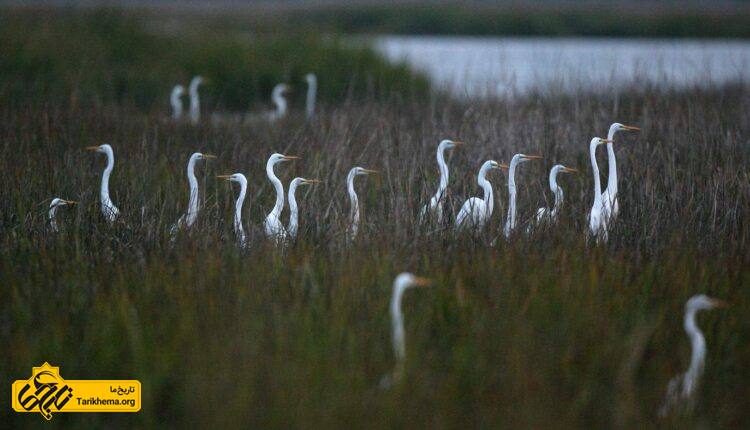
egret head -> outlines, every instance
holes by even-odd
[[[231,182],[244,183],[242,182],[247,183],[246,177],[241,173],[234,173],[236,174],[226,175],[217,175],[217,178],[225,180]]]
[[[569,168],[561,164],[557,164],[552,168],[552,172],[555,176],[559,173],[577,173],[578,171],[577,169]]]
[[[101,144],[103,145],[85,147],[85,150],[94,152],[105,153],[105,154],[109,153],[109,154],[113,153],[112,147],[108,144]]]
[[[172,92],[173,96],[178,97],[180,97],[185,94],[186,91],[184,86],[179,84],[174,87]]]
[[[444,149],[452,149],[456,147],[457,146],[462,145],[465,143],[461,141],[456,141],[447,139],[440,141],[439,148]]]
[[[284,83],[280,83],[275,86],[272,92],[272,96],[275,97],[279,97],[284,96],[291,92],[291,86],[288,85]]]
[[[591,148],[596,147],[596,146],[612,142],[611,140],[599,138],[600,137],[595,137],[591,140],[590,145]]]
[[[708,310],[719,307],[724,307],[728,304],[724,301],[719,299],[712,298],[704,294],[699,294],[690,298],[687,302],[685,306],[686,312],[695,312],[703,310]]]
[[[290,156],[278,153],[275,153],[270,156],[268,163],[270,165],[274,165],[283,162],[291,161],[299,159],[301,157],[294,156]]]
[[[293,183],[296,183],[296,185],[312,185],[320,183],[324,182],[316,179],[309,179],[298,177],[293,180]]]
[[[205,78],[199,75],[196,76],[191,79],[190,87],[192,88],[196,88],[207,81],[206,80]]]
[[[196,152],[191,157],[192,159],[199,160],[206,160],[211,159],[217,157],[215,155]]]
[[[55,198],[51,201],[50,206],[50,208],[64,206],[69,205],[73,205],[77,203],[76,201],[62,199],[60,198]]]
[[[379,172],[376,170],[372,170],[357,166],[358,167],[354,167],[351,171],[354,175],[365,175],[376,174]]]
[[[640,131],[639,127],[625,125],[620,123],[613,123],[610,127],[610,133],[611,133],[619,131]]]
[[[537,155],[532,155],[520,154],[521,153],[514,155],[513,160],[512,158],[511,164],[518,164],[523,163],[529,161],[542,159],[544,157]]]
[[[312,73],[309,73],[305,75],[305,81],[309,84],[313,84],[317,82],[317,80],[316,75]]]
[[[429,279],[416,276],[411,273],[405,272],[400,274],[395,278],[394,283],[395,288],[405,289],[415,287],[424,287],[432,285],[432,281]]]

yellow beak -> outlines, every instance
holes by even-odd
[[[89,151],[97,151],[99,148],[99,146],[88,146],[84,148],[84,150]]]
[[[315,179],[305,179],[304,182],[306,184],[310,184],[323,183],[323,181]]]
[[[231,175],[217,175],[216,177],[221,179],[228,180],[231,178]]]
[[[432,280],[427,278],[420,277],[416,277],[415,281],[414,279],[414,284],[417,286],[424,287],[432,285]]]
[[[202,154],[203,158],[209,159],[214,158],[216,158],[216,156],[211,154]]]
[[[453,144],[456,145],[463,145],[466,143],[462,141],[453,141]]]
[[[562,171],[568,173],[576,173],[579,171],[576,169],[572,168],[564,167]]]
[[[297,156],[285,156],[287,155],[283,156],[283,160],[289,161],[299,159],[301,158]]]
[[[498,168],[505,170],[509,170],[509,165],[505,164],[499,164],[499,167]]]
[[[539,155],[523,155],[522,158],[529,160],[543,159],[543,157]]]
[[[78,203],[77,201],[67,200],[63,200],[66,204],[73,205]]]
[[[623,125],[623,128],[628,131],[639,131],[642,130],[638,127],[633,126]]]
[[[376,170],[366,169],[363,168],[362,170],[367,174],[375,174],[380,173]]]

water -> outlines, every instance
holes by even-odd
[[[458,95],[474,96],[523,94],[531,90],[605,90],[609,88],[649,84],[667,87],[706,86],[741,81],[750,82],[750,41],[698,40],[603,39],[587,38],[493,38],[416,36],[385,36],[374,39],[374,46],[392,61],[404,61],[427,74],[436,85],[448,89]]]

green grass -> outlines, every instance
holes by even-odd
[[[5,382],[27,377],[31,366],[50,360],[69,378],[138,378],[143,384],[143,410],[137,414],[56,414],[52,426],[183,427],[187,426],[456,427],[465,425],[499,427],[651,427],[664,422],[655,416],[669,378],[686,367],[690,351],[681,327],[683,302],[701,291],[731,301],[731,307],[700,316],[710,352],[696,412],[666,421],[678,427],[735,427],[748,420],[746,383],[750,374],[748,238],[748,150],[747,87],[709,91],[622,93],[617,113],[610,96],[579,95],[476,104],[470,115],[465,104],[439,99],[432,105],[394,100],[329,106],[312,125],[292,119],[276,127],[222,128],[168,124],[160,115],[146,116],[113,106],[100,110],[67,110],[53,105],[41,110],[0,109],[1,240],[0,255],[2,343],[9,346],[0,375]],[[579,167],[583,173],[563,179],[567,203],[559,230],[497,244],[427,232],[414,226],[414,215],[437,184],[433,152],[440,137],[457,136],[470,143],[451,156],[451,214],[467,196],[478,194],[474,174],[484,158],[506,161],[517,151],[544,154],[544,163],[524,165],[519,172],[521,220],[548,199],[545,174],[554,161]],[[613,119],[642,126],[643,133],[618,138],[622,214],[606,246],[587,245],[582,235],[591,192],[586,145],[594,130],[603,132]],[[297,174],[327,181],[300,194],[301,239],[282,253],[263,240],[260,223],[273,202],[272,190],[262,171],[267,155],[276,150],[303,156],[301,161],[277,169],[285,184]],[[393,277],[405,269],[436,280],[434,287],[406,293],[407,358],[405,380],[390,391],[378,391],[378,380],[394,366],[387,309]],[[194,231],[171,248],[166,231],[187,203],[184,163],[195,149],[216,153],[219,159],[198,166],[203,208]],[[344,247],[345,173],[354,164],[381,169],[380,177],[357,181],[365,222],[360,242]],[[98,184],[104,159],[80,149],[104,141],[114,144],[117,160],[112,180],[113,196],[127,224],[108,228],[98,212]],[[244,215],[253,247],[245,254],[234,247],[230,216],[237,191],[213,175],[244,171],[252,181]],[[82,201],[80,206],[59,212],[65,232],[54,237],[44,227],[48,199],[57,195]],[[492,174],[499,202],[488,234],[500,235],[507,195],[502,174]],[[42,417],[15,414],[7,407],[3,421],[15,427],[37,426]]]
[[[213,28],[207,23],[196,24],[177,33],[164,32],[165,22],[149,23],[145,16],[116,9],[73,10],[13,8],[3,8],[0,18],[0,40],[5,48],[0,53],[0,102],[20,105],[53,102],[98,107],[112,102],[132,106],[145,111],[167,107],[171,88],[178,83],[186,85],[196,73],[207,77],[212,84],[202,87],[203,104],[213,109],[245,110],[268,104],[272,87],[283,80],[297,87],[292,103],[303,104],[306,90],[303,75],[312,72],[319,75],[318,95],[321,101],[338,101],[407,93],[424,96],[428,89],[427,80],[401,64],[392,65],[366,46],[348,46],[336,37],[325,38],[303,32],[288,31],[276,34],[242,33]]]

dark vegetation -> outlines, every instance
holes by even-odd
[[[745,86],[677,91],[637,88],[618,94],[533,95],[514,101],[458,101],[439,96],[415,98],[416,91],[324,100],[316,121],[304,122],[299,111],[279,124],[249,127],[176,124],[168,120],[166,89],[159,87],[149,110],[135,108],[133,92],[124,90],[120,99],[108,85],[82,88],[85,79],[72,80],[63,94],[34,86],[45,74],[34,71],[23,83],[2,81],[22,98],[0,102],[0,343],[7,346],[0,365],[2,421],[8,427],[222,428],[339,427],[641,428],[668,425],[675,428],[739,428],[750,420],[750,251],[750,168],[750,90]],[[443,137],[457,137],[469,143],[451,154],[450,215],[468,196],[477,195],[476,171],[486,158],[507,162],[515,152],[543,154],[544,162],[524,164],[518,174],[521,221],[550,200],[547,171],[557,161],[581,169],[581,174],[560,179],[567,200],[559,228],[490,245],[500,233],[506,210],[507,179],[497,171],[490,176],[499,202],[484,238],[455,237],[448,228],[415,226],[415,214],[438,184],[433,150]],[[143,383],[143,410],[136,414],[56,414],[48,424],[38,415],[11,412],[8,386],[47,360],[70,379],[137,378]],[[618,137],[621,215],[606,245],[586,244],[583,225],[593,197],[587,143],[616,120],[643,127],[642,133]],[[686,368],[690,353],[681,323],[684,300],[698,292],[729,300],[731,307],[699,316],[708,344],[706,375],[695,412],[662,420],[655,417],[669,378]],[[302,213],[300,239],[281,252],[263,239],[260,226],[275,197],[263,171],[267,157],[275,150],[303,157],[276,170],[285,184],[298,175],[326,181],[297,194]],[[405,269],[435,279],[433,288],[408,292],[404,301],[408,351],[404,381],[389,391],[378,391],[377,382],[393,366],[387,305],[394,276]],[[202,210],[196,227],[171,247],[167,231],[188,203],[185,162],[198,149],[219,157],[198,167]],[[112,143],[117,158],[110,188],[124,220],[110,228],[97,209],[103,156],[82,151],[85,145]],[[353,164],[381,170],[381,175],[356,180],[364,217],[360,241],[344,246],[344,225],[348,208],[343,178]],[[214,175],[243,171],[251,181],[243,217],[253,245],[247,253],[235,247],[231,216],[237,190]],[[46,227],[47,206],[54,195],[82,202],[59,212],[63,232],[53,236]],[[87,94],[94,99],[103,93],[98,103],[72,103],[65,94]],[[138,63],[132,63],[130,80],[140,77]]]

